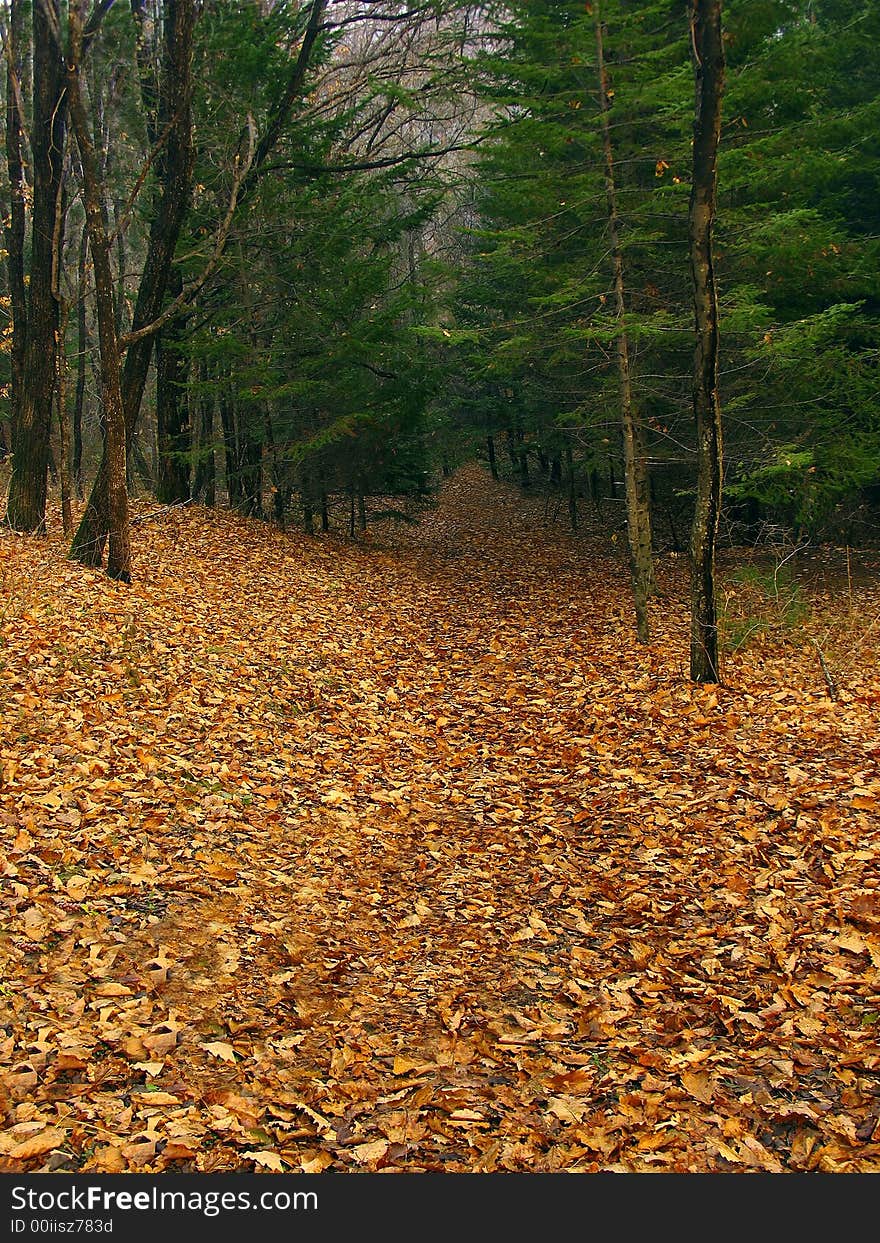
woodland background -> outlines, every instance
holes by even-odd
[[[880,477],[877,366],[879,5],[831,0],[564,3],[264,3],[8,1],[3,7],[5,142],[1,444],[6,512],[0,535],[0,890],[0,1167],[9,1171],[876,1171],[880,1166],[878,1007],[878,516]],[[696,223],[701,192],[709,196],[706,324],[714,359],[702,370]]]

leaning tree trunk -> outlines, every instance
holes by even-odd
[[[608,227],[613,271],[618,367],[619,375],[628,543],[638,640],[646,643],[649,638],[647,599],[654,589],[649,487],[643,428],[634,408],[632,393],[629,342],[625,316],[625,291],[610,119],[610,107],[604,57],[603,26],[598,1],[594,6],[600,110],[602,125]]]
[[[690,671],[692,680],[700,682],[720,681],[718,631],[714,576],[715,551],[722,493],[722,427],[719,391],[719,343],[717,294],[714,270],[712,233],[716,210],[717,162],[725,68],[721,21],[721,0],[690,0],[690,19],[694,67],[696,108],[693,143],[693,176],[689,218],[689,236],[696,337],[693,382],[693,403],[697,442],[698,464],[695,511],[691,535],[691,636]]]
[[[95,278],[96,309],[99,339],[101,383],[105,420],[105,457],[107,465],[107,484],[109,539],[107,576],[120,581],[131,582],[131,556],[126,473],[126,434],[120,380],[120,358],[115,314],[114,287],[105,195],[81,90],[81,67],[83,36],[80,13],[75,5],[71,5],[68,13],[70,38],[67,60],[67,93],[72,125],[76,138],[82,166],[83,197]]]
[[[57,208],[63,179],[67,105],[64,63],[52,30],[61,18],[59,0],[42,0],[33,4],[34,69],[32,138],[33,178],[32,236],[26,344],[23,357],[20,397],[14,425],[13,464],[8,496],[6,521],[18,531],[39,531],[45,527],[48,464],[56,372],[55,358],[58,324],[58,304],[54,295]]]

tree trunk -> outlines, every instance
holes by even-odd
[[[169,130],[155,164],[161,190],[151,225],[147,252],[132,319],[132,332],[146,326],[159,316],[179,234],[189,203],[193,160],[191,108],[192,80],[192,49],[196,6],[193,0],[165,0],[162,85],[155,122],[150,99],[145,100],[145,110],[156,134]],[[109,524],[107,455],[103,455],[82,520],[72,542],[71,557],[88,565],[100,565]],[[126,448],[131,444],[149,371],[153,347],[153,336],[148,336],[128,346],[120,384],[125,424]],[[132,7],[136,20],[144,15],[144,0],[133,0]]]
[[[109,539],[107,576],[125,582],[131,582],[131,556],[126,475],[126,438],[120,379],[119,345],[116,330],[113,277],[105,195],[81,90],[83,35],[81,16],[76,5],[71,3],[68,11],[69,41],[67,60],[67,96],[82,167],[83,196],[95,277],[95,288],[101,367],[101,382],[105,421],[105,459],[107,463],[107,484]]]
[[[53,257],[59,240],[56,233],[57,210],[63,181],[67,107],[64,63],[53,33],[52,18],[60,23],[60,0],[42,0],[33,4],[34,68],[32,137],[33,175],[32,241],[27,328],[19,403],[14,426],[13,464],[8,497],[6,521],[18,531],[39,531],[45,527],[49,450],[56,374],[55,355],[58,325],[58,306],[54,293]]]
[[[202,499],[204,504],[209,507],[214,507],[216,498],[216,480],[214,450],[214,400],[208,389],[207,382],[209,377],[207,360],[203,359],[198,364],[198,377],[200,382],[198,458],[192,492],[193,497]]]
[[[632,587],[635,607],[637,634],[640,642],[647,642],[649,638],[647,599],[653,587],[653,572],[650,503],[643,429],[635,411],[632,394],[629,342],[625,316],[625,291],[610,119],[610,106],[604,56],[603,27],[598,0],[594,5],[600,111],[602,126],[605,182],[617,325],[617,351],[621,407],[621,425],[624,455],[624,472],[628,538]]]
[[[169,133],[157,160],[157,175],[162,188],[158,207],[152,223],[146,258],[132,320],[131,334],[143,329],[157,319],[162,306],[169,270],[190,198],[193,162],[191,107],[193,34],[196,10],[195,0],[164,0],[165,59],[158,105],[158,122],[152,131],[156,136],[167,128]],[[239,209],[253,192],[263,167],[301,96],[311,57],[322,30],[328,0],[313,0],[300,50],[285,87],[271,113],[250,168],[242,184],[237,203]],[[100,564],[108,524],[107,465],[102,459],[83,518],[73,540],[70,555],[86,564]],[[127,350],[121,384],[127,443],[132,443],[154,344],[151,334],[131,343]],[[132,13],[140,24],[146,20],[146,0],[131,0]],[[143,97],[149,123],[154,111],[147,96]]]
[[[693,379],[693,403],[698,455],[696,498],[691,538],[691,635],[690,670],[692,681],[719,682],[720,678],[718,633],[714,575],[715,551],[721,503],[723,450],[719,376],[718,306],[713,257],[713,226],[716,212],[717,162],[725,68],[721,18],[721,0],[690,0],[691,39],[694,63],[696,113],[693,138],[693,176],[689,215],[689,238],[696,338]]]
[[[498,481],[498,472],[494,438],[491,434],[486,437],[488,461],[492,479]]]
[[[87,356],[89,348],[89,341],[86,308],[86,270],[88,251],[88,233],[84,224],[81,237],[78,267],[77,300],[77,338],[78,342],[77,371],[73,423],[73,477],[77,497],[81,500],[84,494],[82,460],[82,427],[84,410]]]
[[[70,457],[70,428],[69,413],[67,409],[67,360],[65,348],[65,341],[67,317],[67,302],[62,300],[59,307],[59,338],[56,350],[57,376],[56,387],[60,444],[60,478],[63,534],[69,539],[73,529],[71,495],[72,475]]]
[[[571,530],[576,533],[579,525],[577,501],[576,482],[572,447],[566,447],[566,460],[568,476],[568,506]]]
[[[21,47],[25,36],[22,0],[11,0],[7,44],[6,152],[10,194],[10,213],[6,233],[7,260],[12,320],[11,373],[11,431],[13,444],[21,399],[27,331],[27,305],[25,276],[26,196],[23,145],[23,95],[21,77]]]
[[[157,499],[164,504],[183,503],[190,497],[190,463],[191,439],[186,384],[187,361],[182,352],[182,340],[185,329],[185,319],[181,317],[166,324],[157,335],[156,348],[156,404],[158,455]],[[179,268],[174,267],[168,283],[169,291],[175,297],[182,288],[182,276]]]

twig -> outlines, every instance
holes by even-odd
[[[134,525],[143,522],[150,521],[160,516],[173,510],[181,509],[195,503],[194,498],[188,498],[187,500],[173,503],[147,514],[133,516],[130,520],[130,525]]]
[[[818,643],[815,639],[810,639],[815,647],[818,655],[821,667],[828,689],[830,697],[835,703],[838,699],[838,693],[829,671],[822,651]]]

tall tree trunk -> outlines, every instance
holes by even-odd
[[[83,38],[82,18],[76,3],[71,3],[68,11],[69,45],[67,57],[67,96],[82,167],[83,195],[94,273],[101,367],[101,382],[105,421],[105,450],[109,525],[108,576],[119,581],[131,582],[131,556],[126,475],[126,434],[120,380],[120,358],[115,316],[114,288],[105,194],[81,89]]]
[[[223,435],[225,478],[228,502],[231,509],[240,509],[242,504],[242,484],[235,410],[231,379],[223,367],[222,372],[218,404]]]
[[[12,318],[11,383],[12,438],[13,444],[22,394],[22,383],[27,333],[27,303],[25,277],[26,197],[23,145],[24,141],[22,109],[24,105],[21,76],[21,46],[25,38],[23,5],[22,0],[11,0],[7,45],[6,150],[8,175],[10,186],[10,212],[6,232],[7,260]]]
[[[191,439],[186,384],[187,360],[181,350],[186,320],[182,317],[167,323],[157,335],[156,348],[156,406],[158,449],[158,468],[157,499],[166,504],[185,502],[190,496],[190,461]],[[171,295],[176,296],[182,290],[182,276],[179,268],[174,267],[168,285]]]
[[[191,72],[193,34],[196,9],[195,0],[165,0],[165,65],[159,99],[157,135],[168,125],[169,133],[156,167],[162,189],[159,205],[151,227],[147,253],[132,320],[132,334],[142,330],[158,317],[163,302],[168,274],[190,196],[192,171]],[[300,99],[311,57],[322,30],[328,0],[314,0],[298,55],[284,89],[271,113],[247,175],[242,184],[237,203],[239,209],[253,192],[267,159]],[[106,461],[102,458],[83,518],[73,540],[70,555],[86,564],[100,564],[108,523]],[[152,355],[153,339],[149,334],[128,345],[121,385],[128,444],[133,437]],[[145,0],[131,0],[135,19],[143,22],[146,12]],[[144,99],[148,114],[153,111]]]
[[[152,134],[168,133],[155,165],[161,189],[151,225],[147,252],[132,319],[132,332],[142,328],[157,318],[161,310],[176,245],[189,203],[193,157],[191,112],[193,35],[196,10],[195,0],[165,0],[162,85],[155,122],[151,99],[144,100]],[[71,557],[88,565],[100,565],[109,524],[107,455],[103,455],[81,522],[71,545]],[[153,351],[153,336],[148,336],[128,346],[120,383],[125,423],[126,447],[131,446]],[[137,21],[145,18],[145,0],[132,0],[132,11]]]
[[[68,102],[65,92],[65,67],[52,27],[60,21],[60,0],[42,0],[33,4],[34,73],[32,138],[33,176],[32,240],[27,329],[20,395],[14,430],[13,465],[8,497],[6,521],[19,531],[37,531],[45,528],[47,476],[56,371],[55,358],[58,324],[58,304],[54,295],[54,259],[57,244],[56,223],[64,172],[65,138]]]
[[[720,676],[717,614],[715,594],[715,551],[721,503],[723,452],[721,408],[719,390],[719,348],[718,309],[713,257],[713,228],[716,211],[717,163],[725,69],[720,0],[690,0],[691,43],[693,52],[696,109],[693,139],[693,176],[689,215],[689,237],[696,338],[693,379],[693,403],[698,455],[696,498],[691,538],[691,623],[690,674],[695,682],[719,682]]]
[[[60,444],[59,463],[63,533],[68,539],[73,530],[71,496],[72,476],[70,454],[71,447],[69,413],[67,407],[67,375],[68,371],[65,347],[65,340],[68,308],[65,300],[61,300],[59,310],[59,338],[56,351],[57,377],[56,387]]]
[[[629,341],[625,316],[625,290],[610,120],[610,106],[604,56],[603,26],[598,0],[594,5],[600,111],[602,126],[606,197],[614,283],[617,351],[621,407],[621,426],[624,454],[624,470],[628,539],[637,632],[640,643],[649,640],[647,600],[654,586],[649,491],[643,428],[635,410],[632,394]]]
[[[82,453],[83,453],[82,430],[85,398],[86,370],[89,341],[86,304],[86,273],[88,250],[88,233],[84,223],[81,238],[78,264],[77,303],[77,338],[78,342],[77,371],[73,423],[73,475],[76,494],[80,501],[84,496],[83,482]]]
[[[488,461],[492,478],[497,481],[498,479],[498,472],[494,438],[490,433],[486,439]]]
[[[192,494],[196,499],[201,498],[206,506],[214,508],[216,483],[214,451],[214,399],[208,388],[209,373],[207,359],[201,359],[198,365],[198,378],[200,383],[199,414],[198,457],[193,484]]]

